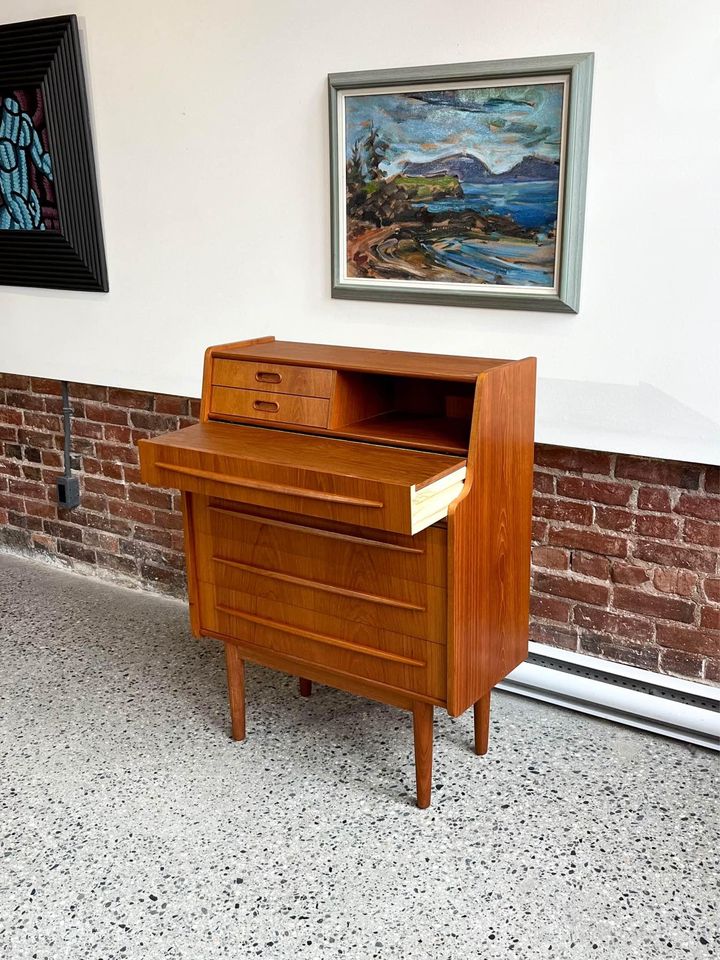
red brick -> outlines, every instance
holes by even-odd
[[[146,392],[123,389],[109,388],[108,397],[108,402],[114,406],[131,408],[139,410],[150,410],[152,406],[153,395]]]
[[[593,480],[570,476],[572,477],[557,478],[557,492],[560,496],[618,506],[625,506],[629,503],[633,490],[631,485]]]
[[[615,474],[616,478],[637,480],[661,485],[681,487],[687,489],[698,489],[701,472],[701,467],[696,465],[666,461],[642,459],[625,456],[618,456],[615,468]]]
[[[609,598],[609,588],[601,584],[597,584],[566,577],[557,576],[541,573],[537,573],[534,579],[534,589],[539,592],[581,601],[592,604],[603,605],[607,603]]]
[[[715,522],[720,522],[720,498],[717,498],[705,495],[696,495],[682,494],[675,507],[675,512],[688,516]]]
[[[123,477],[126,483],[142,484],[142,481],[139,466],[135,465],[123,464],[122,467],[123,473]]]
[[[627,540],[585,530],[577,530],[569,528],[549,530],[549,542],[554,545],[564,546],[595,553],[622,558],[627,556]]]
[[[0,424],[0,442],[15,442],[18,438],[18,430],[16,426],[12,425],[7,426]]]
[[[703,658],[696,654],[689,653],[672,650],[663,650],[660,655],[659,665],[661,673],[692,679],[702,679]]]
[[[108,500],[108,510],[114,516],[148,525],[152,525],[154,521],[153,511],[148,508],[122,500],[115,499],[113,500]]]
[[[694,604],[688,601],[655,595],[626,587],[618,586],[614,589],[613,606],[617,609],[630,611],[650,617],[666,619],[688,623],[692,622],[694,614]]]
[[[714,573],[716,566],[716,557],[714,553],[693,548],[650,541],[639,540],[634,546],[633,551],[635,558],[662,565],[687,568],[701,572]]]
[[[89,454],[94,456],[95,452],[95,442],[89,439],[83,438],[84,437],[73,436],[71,442],[71,449],[74,454],[83,455]]]
[[[142,486],[130,485],[127,491],[128,499],[134,502],[167,510],[172,509],[172,496],[167,492],[146,486]]]
[[[708,577],[704,582],[704,591],[706,596],[711,600],[715,602],[720,602],[720,578],[714,577]]]
[[[28,497],[34,499],[47,500],[47,489],[44,483],[40,481],[28,480],[12,477],[9,480],[9,492],[18,496]]]
[[[657,643],[662,647],[667,647],[685,652],[696,653],[703,656],[720,656],[720,635],[713,635],[704,630],[699,629],[693,626],[689,627],[675,625],[657,624]]]
[[[26,376],[15,375],[6,373],[0,373],[0,389],[29,390],[30,388],[30,378]]]
[[[662,517],[641,515],[636,518],[636,531],[640,536],[672,540],[678,536],[679,530],[679,522],[671,517]]]
[[[161,395],[157,395],[155,399],[154,409],[156,413],[178,416],[186,416],[189,412],[189,402],[187,399],[175,396]]]
[[[169,512],[160,510],[156,510],[154,514],[154,523],[164,529],[179,530],[183,529],[183,520],[182,515],[176,512]]]
[[[57,545],[58,552],[79,561],[90,564],[94,564],[96,556],[95,551],[79,544],[73,541],[58,540]]]
[[[580,628],[606,634],[622,636],[641,642],[648,642],[652,640],[654,630],[652,621],[635,617],[631,617],[595,607],[577,605],[573,612],[573,621]]]
[[[21,409],[9,406],[0,406],[0,424],[7,426],[20,426],[23,422],[23,413]]]
[[[540,596],[533,594],[530,599],[530,611],[533,616],[544,619],[567,623],[570,619],[570,614],[572,609],[572,605],[569,601],[547,596]]]
[[[720,609],[711,607],[704,607],[701,612],[701,626],[705,629],[709,630],[720,631]],[[718,651],[720,655],[720,648]]]
[[[533,519],[531,527],[531,533],[532,541],[536,543],[546,542],[549,526],[548,522]]]
[[[173,570],[162,566],[158,566],[149,562],[146,562],[141,564],[141,574],[143,578],[159,586],[163,586],[167,588],[168,592],[175,593],[179,593],[185,589],[186,582],[185,573],[180,570]]]
[[[103,427],[103,436],[105,440],[126,445],[132,443],[132,432],[130,427],[113,424],[105,424]]]
[[[58,520],[44,520],[43,525],[43,529],[46,534],[60,539],[71,540],[78,542],[82,541],[82,532],[79,526],[74,524]]]
[[[554,476],[550,474],[535,471],[533,481],[534,490],[541,493],[548,493],[552,494],[554,491]]]
[[[177,418],[170,416],[152,413],[130,411],[130,420],[133,426],[142,429],[149,430],[155,432],[164,432],[176,429],[178,423]]]
[[[609,576],[610,564],[609,560],[604,557],[596,555],[591,555],[575,552],[572,557],[571,566],[573,571],[596,579],[607,580]]]
[[[24,510],[27,514],[44,518],[53,518],[56,513],[56,504],[41,500],[27,499],[24,502]]]
[[[580,636],[579,648],[580,652],[643,669],[652,670],[657,670],[658,660],[658,652],[656,648],[630,645],[626,646],[616,642],[614,638],[597,634],[589,633]]]
[[[124,575],[139,579],[140,573],[138,566],[137,561],[132,558],[117,555],[98,551],[97,554],[97,563],[103,567]]]
[[[23,498],[20,496],[2,492],[4,493],[0,493],[0,507],[21,511],[24,509],[23,502]]]
[[[119,546],[119,540],[117,536],[97,530],[91,527],[86,527],[83,531],[82,535],[84,544],[89,547],[99,549],[106,553],[117,553]]]
[[[62,390],[60,381],[51,379],[31,377],[31,388],[33,393],[45,395],[61,395]]]
[[[25,425],[31,428],[55,433],[59,433],[63,431],[61,418],[54,414],[50,414],[31,411],[26,411],[24,414]]]
[[[55,450],[41,450],[42,465],[45,467],[62,467],[63,463],[63,456]]]
[[[672,500],[669,491],[665,489],[656,487],[641,487],[638,491],[637,505],[639,510],[657,512],[670,512],[672,508]]]
[[[547,624],[531,621],[530,625],[529,636],[530,640],[539,643],[568,650],[575,650],[577,646],[577,633],[574,627],[565,627],[553,624]]]
[[[84,489],[92,493],[102,494],[102,495],[120,500],[125,500],[127,495],[127,490],[124,484],[113,481],[105,478],[90,476],[86,476],[84,480]]]
[[[720,524],[707,523],[702,521],[690,519],[686,519],[684,524],[683,533],[683,538],[686,542],[718,548],[720,548]]]
[[[73,435],[89,439],[102,439],[103,435],[103,429],[102,424],[86,420],[77,420],[73,422],[72,429]]]
[[[44,411],[44,401],[42,397],[38,397],[30,394],[8,391],[5,396],[5,402],[7,406],[23,411],[27,414],[33,412]]]
[[[138,525],[134,532],[134,539],[166,548],[171,548],[173,543],[172,532],[165,530],[161,530],[154,527],[145,527]]]
[[[101,459],[121,463],[139,464],[139,452],[135,447],[118,444],[101,443],[97,442],[96,447],[97,456]]]
[[[568,555],[566,551],[560,548],[538,545],[533,548],[532,555],[533,564],[536,566],[559,570],[564,570],[568,568]]]
[[[611,462],[611,455],[606,453],[560,447],[538,445],[535,450],[535,464],[559,470],[564,470],[589,474],[608,476],[610,472]]]
[[[85,384],[70,383],[69,386],[69,394],[72,399],[76,398],[104,403],[107,402],[108,394],[108,388],[104,386],[100,386]]]
[[[88,401],[85,405],[85,416],[89,420],[105,424],[110,423],[124,425],[128,425],[128,415],[127,411],[120,408],[111,407],[101,404]]]
[[[706,466],[704,488],[707,493],[720,494],[720,466]]]
[[[624,509],[598,506],[595,510],[595,524],[603,529],[607,529],[626,532],[632,530],[635,518],[633,513]]]
[[[589,504],[545,498],[535,497],[533,501],[533,516],[562,521],[582,525],[589,525],[592,521],[592,508]]]
[[[692,596],[697,588],[698,575],[688,570],[672,568],[659,568],[654,571],[653,584],[656,590],[666,593],[671,593],[679,596],[688,597]]]
[[[43,397],[43,408],[45,412],[60,415],[63,413],[63,405],[61,397]],[[82,405],[73,404],[74,417],[82,416],[83,412]]]
[[[20,513],[12,511],[8,511],[8,523],[13,526],[33,531],[37,531],[42,530],[42,518],[31,516],[24,512]]]
[[[4,459],[0,459],[0,472],[8,476],[13,476],[17,477],[21,475],[21,469],[19,464],[13,460],[2,458]]]
[[[714,658],[710,659],[706,659],[704,668],[703,679],[709,682],[720,684],[720,658],[717,659]]]
[[[194,399],[194,398],[190,400],[189,409],[189,414],[195,421],[199,420],[200,414],[200,406],[201,402],[200,399]]]

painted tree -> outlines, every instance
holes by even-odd
[[[386,154],[389,144],[381,138],[378,130],[371,124],[369,131],[364,143],[365,156],[368,175],[371,181],[379,181],[383,179],[383,174],[380,168],[380,164],[385,160]]]

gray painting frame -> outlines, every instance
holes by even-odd
[[[328,74],[330,136],[331,230],[332,256],[332,297],[337,298],[577,313],[579,308],[588,152],[594,54],[582,53],[541,57]],[[346,237],[341,235],[341,205],[345,205],[344,184],[340,183],[339,164],[338,94],[365,88],[391,87],[402,84],[453,81],[530,79],[547,74],[565,74],[568,78],[568,96],[563,187],[564,196],[557,291],[552,294],[520,293],[483,292],[481,284],[453,291],[433,289],[431,284],[407,282],[407,287],[390,289],[343,278]]]

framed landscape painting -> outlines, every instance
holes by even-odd
[[[336,74],[329,75],[331,149],[333,297],[578,312],[593,54],[581,54],[517,60]]]

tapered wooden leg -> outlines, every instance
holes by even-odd
[[[431,799],[433,734],[433,705],[422,702],[414,702],[413,708],[414,749],[416,773],[417,806],[422,809],[429,807]]]
[[[245,738],[245,691],[244,662],[236,646],[231,643],[225,643],[228,690],[232,730],[232,736],[234,740],[240,741]]]
[[[490,691],[486,696],[474,703],[474,723],[475,753],[478,755],[483,755],[487,753],[489,736],[490,699]]]
[[[306,678],[300,677],[299,680],[299,691],[301,696],[306,697],[310,697],[312,692],[312,681]]]

